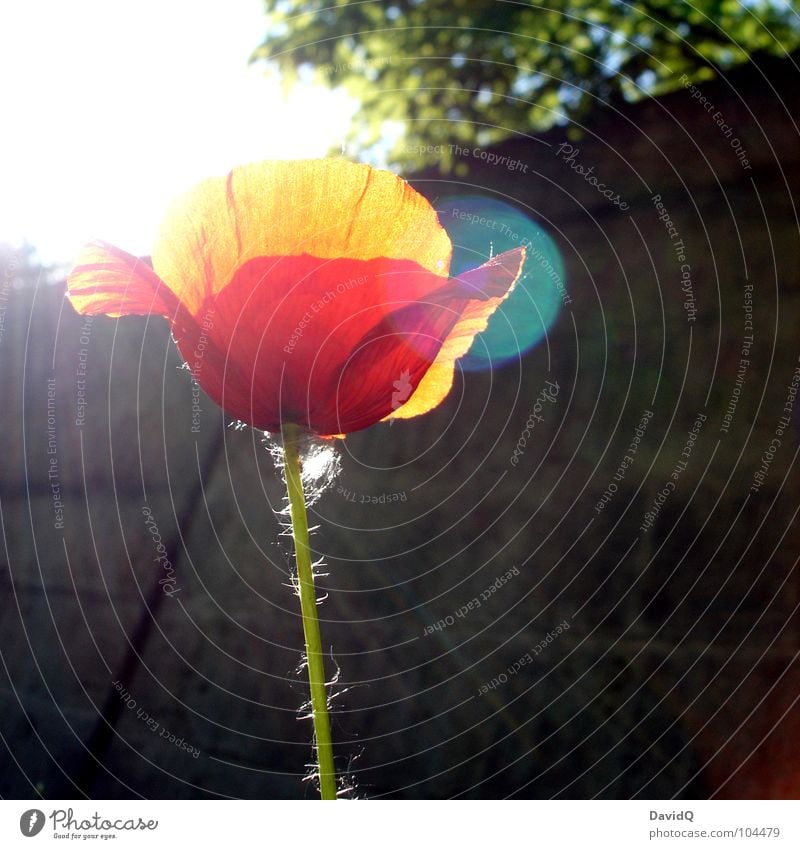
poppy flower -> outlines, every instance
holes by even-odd
[[[388,418],[405,418],[429,411],[444,399],[452,386],[455,365],[516,283],[525,257],[524,247],[497,256],[475,269],[450,278],[451,243],[429,202],[393,173],[334,159],[284,162],[267,161],[234,168],[226,177],[207,180],[177,199],[167,211],[149,263],[101,241],[84,246],[68,279],[68,296],[77,312],[95,315],[162,315],[170,321],[177,346],[200,387],[230,415],[263,431],[279,431],[283,423],[294,423],[323,436],[347,434]]]

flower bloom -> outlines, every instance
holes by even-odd
[[[388,418],[405,418],[429,411],[443,400],[452,386],[455,365],[518,279],[525,256],[524,247],[501,254],[475,269],[450,279],[451,244],[431,205],[397,175],[338,159],[288,162],[268,161],[236,168],[225,177],[204,181],[174,202],[166,214],[149,263],[99,240],[84,247],[68,280],[68,296],[77,311],[86,314],[165,316],[171,323],[174,340],[200,386],[230,415],[261,430],[278,431],[283,423],[297,423],[323,436],[347,434]]]

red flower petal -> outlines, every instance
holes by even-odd
[[[179,348],[204,390],[232,415],[265,430],[278,430],[283,420],[300,423],[323,434],[336,433],[335,397],[342,371],[364,339],[408,308],[420,301],[433,298],[447,281],[409,260],[393,260],[381,257],[369,260],[325,259],[305,255],[296,257],[259,257],[241,267],[230,284],[214,296],[206,298],[188,333],[175,335]],[[425,354],[425,363],[432,361],[432,355]]]
[[[392,412],[387,418],[409,418],[426,413],[438,406],[449,393],[453,383],[456,360],[467,353],[477,335],[486,329],[489,318],[512,291],[520,275],[526,254],[525,248],[521,247],[499,254],[479,267],[463,273],[458,278],[461,293],[470,298],[464,303],[455,297],[453,303],[459,303],[460,316],[436,355],[435,359],[420,381],[407,403]]]
[[[114,317],[135,314],[140,315],[157,314],[174,320],[181,310],[177,296],[155,273],[146,262],[110,244],[97,240],[84,246],[68,279],[68,296],[75,309],[80,313],[93,315],[104,314]]]
[[[407,417],[427,411],[443,400],[452,383],[454,365],[514,285],[524,259],[524,249],[509,252],[454,280],[447,279],[451,245],[430,204],[397,176],[339,160],[266,162],[235,169],[226,178],[206,181],[171,206],[154,252],[155,272],[145,262],[102,242],[86,246],[68,280],[69,297],[79,313],[156,314],[170,318],[178,346],[199,383],[228,413],[256,427],[274,431],[290,420],[327,436],[364,428],[387,416]]]

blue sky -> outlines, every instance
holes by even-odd
[[[5,45],[0,55],[3,137],[0,160],[0,240],[17,244],[25,237],[37,248],[43,260],[69,262],[83,240],[100,237],[134,253],[148,254],[161,214],[171,197],[199,180],[223,173],[235,164],[259,159],[321,156],[344,137],[354,105],[342,94],[306,87],[285,100],[276,79],[266,75],[263,66],[248,67],[247,59],[266,31],[262,0],[199,3],[186,0],[142,0],[134,4],[108,0],[76,0],[70,2],[2,3],[0,23]]]

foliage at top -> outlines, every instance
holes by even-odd
[[[390,146],[388,161],[405,166],[447,157],[447,144],[486,146],[514,134],[538,132],[558,123],[581,120],[595,105],[660,94],[681,86],[681,74],[694,81],[706,79],[760,52],[784,56],[800,45],[800,22],[797,0],[646,0],[630,3],[619,0],[558,0],[545,4],[512,0],[400,0],[353,2],[342,0],[266,0],[268,23],[266,38],[251,58],[277,66],[288,88],[299,79],[315,79],[333,87],[342,86],[362,103],[349,139],[363,155]],[[444,149],[425,156],[424,147],[443,145]]]

